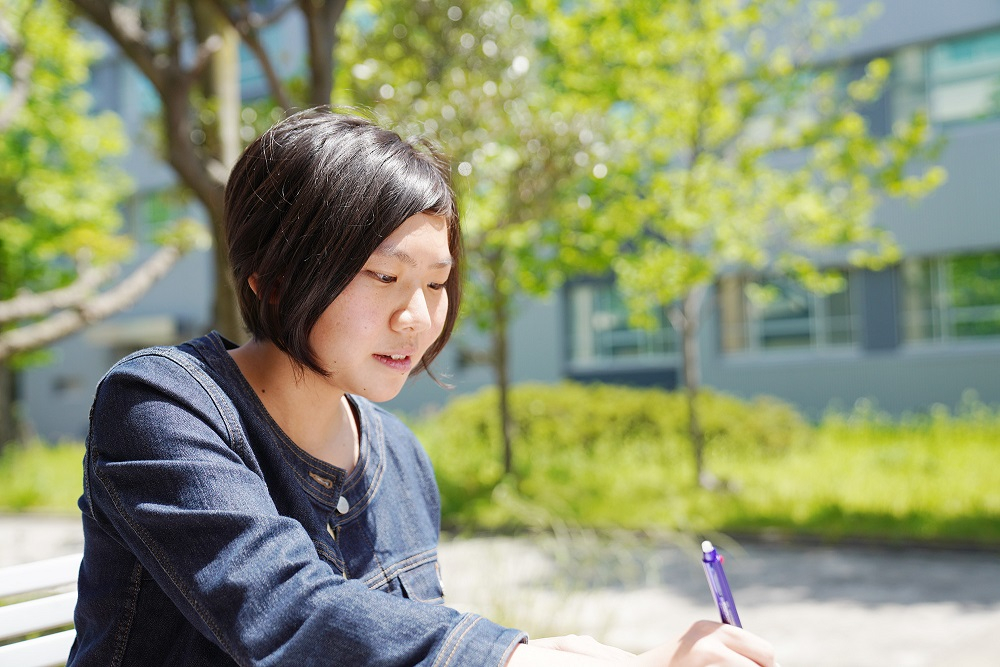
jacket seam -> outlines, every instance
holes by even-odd
[[[387,568],[382,568],[381,572],[374,574],[364,581],[367,587],[375,587],[383,582],[387,582],[392,578],[426,564],[435,562],[437,559],[437,554],[436,549],[430,549],[393,564]]]
[[[466,616],[449,634],[445,639],[444,646],[432,666],[433,667],[446,667],[450,664],[458,649],[465,637],[481,619],[481,617],[475,616]],[[451,650],[447,652],[447,656],[445,658],[445,651],[450,644]],[[461,631],[461,634],[457,637],[454,636]],[[444,663],[440,662],[444,656]],[[468,626],[463,629],[464,624]]]
[[[346,579],[348,578],[346,565],[345,561],[337,556],[327,545],[320,541],[314,540],[313,541],[319,555],[340,570],[339,573]]]
[[[136,558],[130,581],[130,596],[125,607],[126,612],[116,634],[116,642],[112,665],[116,667],[123,663],[136,610],[138,606],[138,599],[141,589],[142,565]]]

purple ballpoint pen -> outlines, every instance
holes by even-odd
[[[722,622],[737,627],[742,627],[722,564],[722,559],[718,555],[716,550],[710,541],[706,540],[702,544],[703,555],[702,560],[710,588],[719,610]]]

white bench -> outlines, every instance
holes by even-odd
[[[77,595],[75,589],[82,553],[42,561],[0,568],[0,622],[0,642],[10,642],[0,647],[0,667],[52,667],[65,664],[75,633],[73,629],[51,632],[72,624]]]

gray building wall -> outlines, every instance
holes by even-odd
[[[948,128],[946,135],[946,146],[938,161],[948,172],[948,182],[916,204],[897,200],[888,201],[878,210],[876,219],[891,230],[907,255],[920,256],[1000,247],[1000,188],[997,183],[1000,172],[1000,120],[984,121]]]
[[[871,400],[877,408],[895,415],[925,411],[936,403],[952,408],[959,406],[970,391],[980,400],[996,406],[1000,401],[1000,346],[991,344],[968,344],[940,347],[911,347],[891,353],[857,350],[823,354],[788,354],[754,359],[716,359],[705,367],[705,384],[739,396],[772,395],[793,403],[814,419],[820,416],[828,409],[849,410],[861,399]]]
[[[857,38],[837,50],[836,56],[856,57],[880,55],[908,45],[930,42],[952,36],[975,32],[1000,24],[1000,4],[994,0],[882,0],[875,3],[881,7],[881,13],[864,28]],[[844,15],[855,15],[871,4],[871,0],[839,0],[838,4]]]

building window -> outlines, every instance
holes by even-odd
[[[778,279],[755,282],[766,289],[770,298],[761,304],[750,300],[746,294],[749,279],[742,277],[725,278],[719,283],[718,296],[721,348],[724,353],[790,349],[828,349],[853,346],[860,340],[858,321],[855,307],[857,284],[854,272],[845,272],[846,287],[842,291],[827,295],[812,293],[790,280]]]
[[[111,111],[117,113],[121,108],[121,102],[122,72],[119,60],[111,58],[106,58],[92,64],[90,71],[90,76],[87,86],[93,101],[92,111],[96,112]]]
[[[893,115],[897,120],[906,118],[919,109],[926,109],[933,123],[946,123],[995,117],[1000,115],[1000,30],[940,42],[926,47],[910,47],[900,50],[894,58]]]
[[[908,260],[903,266],[904,295],[903,312],[903,340],[912,342],[983,338],[1000,336],[1000,253],[991,253],[951,257]]]
[[[611,283],[580,283],[569,286],[570,358],[571,364],[577,367],[584,367],[622,362],[626,363],[673,359],[677,350],[677,337],[667,318],[665,309],[660,309],[654,317],[655,325],[650,329],[630,327],[627,309],[619,293]]]

